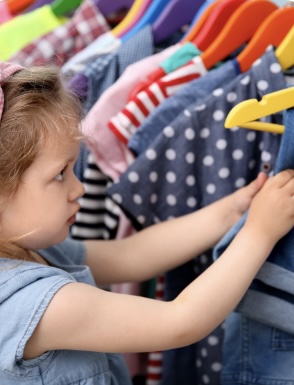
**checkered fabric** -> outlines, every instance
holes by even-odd
[[[109,30],[109,26],[93,0],[84,0],[81,5],[76,11],[69,21],[45,35],[35,40],[26,46],[16,54],[9,59],[9,61],[29,67],[30,66],[52,64],[60,67],[74,55],[83,49],[95,39]]]

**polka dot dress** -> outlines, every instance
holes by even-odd
[[[271,174],[280,145],[280,136],[268,133],[248,130],[237,127],[230,130],[224,128],[224,120],[232,107],[242,101],[253,98],[259,99],[265,94],[285,88],[285,79],[273,51],[269,50],[246,74],[241,74],[224,87],[215,89],[212,94],[187,108],[159,134],[150,147],[140,155],[116,183],[108,189],[108,194],[117,203],[132,220],[135,227],[139,229],[192,212],[209,204],[243,186],[254,179],[261,169]],[[223,330],[220,326],[206,338],[198,343],[185,348],[164,352],[162,385],[190,385],[219,384],[222,365],[222,346]],[[209,266],[212,262],[211,249],[205,254],[165,275],[166,291],[166,299],[174,298],[183,288]],[[280,123],[282,117],[278,115],[266,118],[270,122]]]

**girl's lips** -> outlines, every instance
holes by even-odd
[[[80,205],[79,204],[75,212],[67,221],[70,225],[71,225],[76,222],[76,217],[77,213],[80,209]]]
[[[76,219],[76,214],[74,214],[74,215],[70,217],[67,221],[67,222],[71,224],[75,223]]]

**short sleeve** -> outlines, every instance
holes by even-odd
[[[52,246],[46,249],[38,250],[39,253],[50,263],[55,266],[62,266],[83,265],[85,261],[86,253],[85,247],[82,241],[76,240],[68,238],[61,243],[57,245]]]
[[[0,271],[0,302],[1,306],[0,319],[0,325],[6,325],[0,328],[0,339],[1,343],[0,356],[0,369],[9,372],[15,372],[16,367],[22,358],[25,345],[35,329],[53,297],[60,288],[67,284],[76,281],[68,273],[56,268],[36,264],[27,262],[23,262],[17,266],[10,269],[9,272]],[[1,276],[5,275],[7,279],[1,281]]]

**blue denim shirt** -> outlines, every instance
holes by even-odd
[[[276,245],[265,263],[258,273],[249,289],[239,304],[236,310],[251,318],[263,323],[285,331],[294,334],[294,252],[294,230],[291,230],[288,234],[281,239]],[[294,168],[294,110],[289,108],[284,117],[285,131],[283,135],[276,164],[275,171],[277,173],[284,169]],[[214,250],[214,258],[219,257],[243,225],[246,218],[246,213],[238,224],[231,229],[218,244]]]
[[[50,351],[34,359],[24,360],[23,355],[24,347],[37,325],[54,295],[63,286],[72,282],[80,282],[95,285],[94,280],[88,267],[83,265],[85,250],[81,242],[68,239],[61,244],[39,251],[49,263],[56,267],[51,267],[30,262],[22,262],[4,258],[0,258],[0,373],[0,385],[7,385],[131,385],[129,374],[121,356],[117,354],[106,354],[102,353],[64,350]]]

